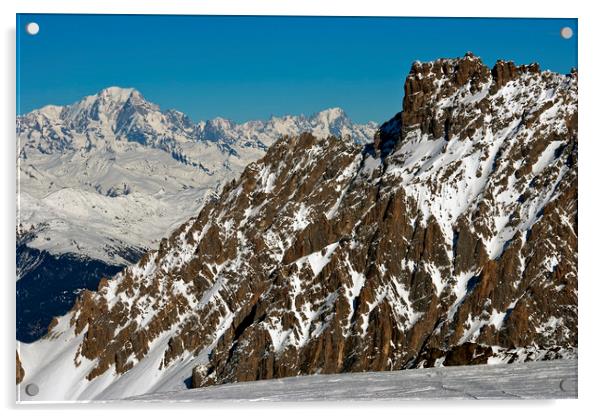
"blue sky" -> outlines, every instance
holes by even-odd
[[[542,68],[564,73],[577,66],[577,19],[385,18],[188,16],[62,15],[40,15],[22,14],[17,16],[17,111],[21,114],[47,104],[68,104],[108,86],[136,87],[148,99],[165,109],[174,108],[185,112],[195,121],[221,116],[238,121],[268,118],[272,115],[312,113],[328,107],[340,106],[357,122],[384,121],[401,109],[404,79],[413,61],[460,56],[470,50],[491,66],[499,58],[522,63],[539,62]],[[40,24],[40,32],[35,36],[26,35],[25,25],[32,20]],[[575,35],[569,41],[560,36],[561,27],[571,27]]]

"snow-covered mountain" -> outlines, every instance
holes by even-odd
[[[172,110],[163,111],[156,105],[145,100],[136,89],[111,87],[69,106],[46,106],[18,118],[18,275],[18,337],[25,341],[41,336],[53,315],[64,314],[81,288],[95,288],[101,276],[116,273],[115,266],[124,266],[136,261],[143,252],[156,246],[160,239],[198,212],[203,204],[222,184],[238,175],[247,164],[263,156],[267,148],[281,136],[310,132],[320,136],[334,135],[347,136],[360,143],[371,141],[377,124],[356,125],[338,108],[325,110],[309,117],[301,116],[272,117],[269,121],[252,121],[240,124],[219,118],[195,124],[183,113]],[[65,277],[53,279],[59,270],[71,272]],[[82,282],[82,276],[90,277]]]
[[[296,116],[273,117],[267,121],[252,121],[241,124],[218,118],[193,124],[187,116],[174,110],[161,111],[158,106],[145,100],[137,90],[111,87],[69,106],[47,106],[18,118],[19,166],[20,228],[27,231],[33,226],[36,230],[36,238],[28,244],[32,247],[58,253],[72,252],[115,264],[128,262],[120,253],[123,249],[147,249],[174,227],[197,212],[207,191],[216,189],[219,184],[238,175],[247,164],[260,158],[271,144],[281,136],[309,132],[320,137],[331,135],[348,136],[360,143],[370,142],[377,128],[377,124],[354,125],[340,108],[327,109],[310,117]]]
[[[29,399],[23,389],[31,381],[41,388],[35,400],[118,398],[208,385],[302,375],[575,358],[577,347],[577,73],[561,75],[500,60],[491,70],[470,53],[461,58],[414,64],[406,80],[403,110],[378,130],[373,144],[363,145],[350,139],[303,134],[277,140],[260,160],[248,165],[237,180],[227,184],[203,206],[198,215],[180,226],[154,250],[110,280],[102,280],[97,290],[82,292],[71,312],[55,320],[47,336],[32,344],[21,344],[19,352],[24,374],[20,389],[21,399]]]

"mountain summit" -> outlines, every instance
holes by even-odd
[[[250,164],[197,214],[134,265],[100,284],[97,291],[85,291],[69,313],[55,320],[45,339],[20,348],[25,383],[36,382],[40,387],[40,399],[79,399],[112,398],[184,388],[187,381],[194,387],[305,374],[393,370],[423,367],[509,362],[576,357],[577,351],[577,74],[562,75],[501,61],[491,70],[473,55],[414,64],[406,80],[403,110],[378,130],[373,145],[305,133],[276,140],[262,159]]]

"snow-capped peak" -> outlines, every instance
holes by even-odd
[[[333,123],[341,119],[348,119],[347,115],[342,108],[338,107],[332,107],[334,108],[329,108],[319,112],[313,115],[310,119],[314,119],[328,123]]]
[[[47,105],[35,111],[39,114],[44,116],[49,119],[54,120],[60,118],[61,112],[62,112],[64,108],[63,106],[51,105]]]
[[[128,100],[131,95],[134,94],[141,97],[140,92],[133,88],[125,88],[116,86],[112,86],[102,90],[98,93],[98,97],[105,98],[117,102],[123,103]]]
[[[132,88],[110,87],[102,90],[96,94],[84,97],[83,99],[71,105],[64,107],[60,115],[60,123],[79,132],[83,132],[91,128],[113,131],[117,129],[116,124],[119,117],[128,104],[142,106],[158,108],[145,101],[141,94],[136,90]]]
[[[72,105],[65,108],[70,109],[75,113],[85,112],[112,113],[121,109],[132,96],[136,97],[139,100],[144,100],[141,94],[136,90],[132,88],[123,88],[114,86],[103,89],[96,94],[84,97],[83,99]],[[63,117],[68,117],[68,114]]]

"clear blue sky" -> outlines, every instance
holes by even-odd
[[[310,113],[339,105],[357,122],[384,121],[401,109],[404,79],[413,61],[460,56],[470,50],[492,66],[499,57],[521,63],[539,62],[542,68],[564,73],[577,66],[577,19],[371,18],[190,16],[48,15],[17,15],[17,111],[22,114],[47,104],[68,104],[108,86],[136,87],[148,99],[165,109],[174,108],[185,112],[195,121],[221,116],[238,121],[267,118],[273,115]],[[25,26],[31,20],[40,24],[40,32],[35,36],[26,35]],[[560,37],[560,29],[566,26],[571,27],[575,35],[569,41]]]

